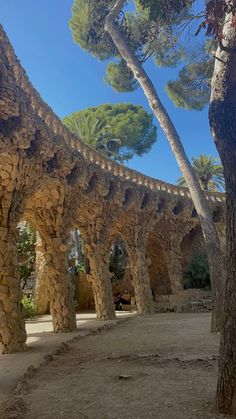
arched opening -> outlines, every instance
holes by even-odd
[[[18,259],[18,267],[20,274],[20,282],[22,294],[22,298],[21,302],[24,312],[24,317],[29,318],[37,314],[37,308],[35,298],[36,278],[35,274],[36,264],[36,252],[37,232],[30,223],[24,221],[18,224],[18,239],[17,243]]]
[[[209,269],[207,260],[207,256],[204,239],[200,225],[190,231],[184,238],[181,244],[181,248],[183,257],[183,270],[184,274],[183,279],[183,287],[186,289],[199,288],[203,288],[210,289],[210,280]]]
[[[176,216],[182,213],[183,209],[183,202],[179,201],[175,206],[172,211],[175,216]]]
[[[194,207],[191,214],[191,217],[194,218],[198,217],[197,211],[196,211],[195,207]]]
[[[112,291],[116,310],[129,310],[133,308],[135,304],[134,292],[134,288],[132,284],[132,278],[131,271],[129,265],[129,261],[125,243],[121,237],[116,237],[113,241],[110,249],[110,253],[109,270],[111,274]]]
[[[132,201],[133,197],[133,189],[131,188],[129,188],[125,190],[125,194],[123,204],[124,207],[129,205]]]
[[[86,190],[85,192],[89,194],[90,193],[93,191],[97,183],[98,179],[97,175],[95,172],[90,179]]]
[[[94,310],[95,308],[94,297],[91,283],[88,279],[88,275],[90,274],[90,269],[89,262],[87,258],[84,253],[84,242],[80,229],[76,228],[70,232],[68,243],[68,261],[69,271],[72,281],[74,288],[74,301],[76,312],[80,311]]]
[[[147,192],[145,192],[140,208],[143,209],[145,209],[147,206],[149,202],[150,198],[150,194]]]
[[[160,214],[164,211],[166,203],[164,199],[161,198],[157,205],[157,210],[156,210],[158,214]]]
[[[223,212],[221,208],[220,207],[216,207],[213,212],[212,217],[214,223],[217,223],[221,221],[223,214]]]

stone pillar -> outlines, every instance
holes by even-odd
[[[49,281],[49,272],[47,271],[47,267],[45,258],[43,250],[41,236],[37,235],[36,251],[35,270],[35,277],[36,281],[35,288],[35,300],[37,308],[37,314],[42,315],[48,313],[50,309]]]
[[[3,354],[25,350],[26,334],[21,301],[22,296],[20,284],[20,276],[17,263],[18,259],[16,243],[17,243],[17,231],[15,227],[11,226],[11,228],[4,227],[0,227],[0,353]]]
[[[148,269],[144,246],[140,246],[136,247],[131,245],[127,246],[127,250],[129,257],[129,262],[132,274],[132,283],[135,291],[135,295],[138,314],[143,315],[147,314],[151,314],[154,312],[152,292],[151,291]]]
[[[76,329],[76,321],[73,297],[73,287],[71,278],[69,272],[67,250],[67,243],[60,238],[43,237],[46,274],[48,275],[48,282],[50,302],[50,312],[52,316],[54,333],[63,332],[70,332]]]
[[[90,267],[90,281],[92,285],[94,295],[95,305],[97,317],[100,320],[111,320],[115,319],[115,308],[113,300],[111,282],[109,268],[109,250],[106,249],[106,246],[101,243],[90,243],[85,240],[84,251],[89,261]]]
[[[170,281],[172,290],[172,293],[175,294],[182,290],[183,290],[183,270],[182,257],[182,253],[179,244],[174,245],[174,243],[165,253],[167,267]]]

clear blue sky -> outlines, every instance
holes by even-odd
[[[147,101],[141,89],[133,93],[120,94],[116,93],[104,83],[105,65],[81,50],[73,41],[68,24],[71,14],[72,0],[0,0],[0,21],[8,35],[14,47],[16,53],[34,86],[59,117],[63,117],[77,110],[106,103],[130,102],[143,105],[149,112]],[[177,109],[168,98],[164,90],[165,83],[171,78],[175,78],[175,71],[167,69],[158,70],[151,62],[147,67],[148,72],[157,87],[164,104],[167,108],[178,130],[185,148],[189,157],[197,156],[201,153],[218,156],[208,127],[207,110],[200,112]],[[180,174],[178,168],[168,144],[160,129],[158,129],[158,140],[150,152],[142,157],[136,157],[130,162],[129,166],[150,176],[174,183]]]

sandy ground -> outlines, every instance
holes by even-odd
[[[118,321],[122,321],[131,316],[135,315],[135,313],[121,312],[117,312],[117,321],[103,322],[97,320],[95,312],[81,312],[76,314],[77,328],[74,332],[54,334],[53,332],[52,317],[49,315],[37,316],[36,318],[26,321],[27,341],[27,351],[10,354],[0,355],[0,419],[1,419],[1,411],[4,405],[22,377],[30,366],[37,368],[45,361],[45,357],[59,348],[63,343],[67,343],[73,339],[77,339],[86,336],[104,326],[116,325]]]
[[[136,317],[118,325],[110,330],[105,330],[72,343],[66,352],[55,357],[46,365],[41,367],[28,381],[15,403],[2,418],[49,419],[175,419],[219,419],[225,417],[214,412],[214,398],[217,374],[217,360],[219,336],[210,334],[210,314],[170,313],[144,317]]]

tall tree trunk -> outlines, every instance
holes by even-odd
[[[212,82],[212,88],[211,101],[209,111],[209,120],[215,142],[221,158],[224,170],[226,190],[226,272],[225,305],[220,349],[219,370],[217,393],[217,405],[220,412],[230,414],[236,415],[236,39],[235,16],[232,14],[227,14],[225,19],[224,32],[222,39],[223,45],[220,45],[216,53],[215,67]]]
[[[186,181],[201,224],[204,238],[205,239],[211,278],[213,298],[212,332],[220,331],[223,315],[222,296],[225,272],[222,254],[220,244],[204,194],[185,152],[179,136],[166,110],[161,102],[154,86],[141,64],[129,48],[123,36],[116,25],[115,20],[121,11],[125,3],[125,0],[118,0],[106,18],[105,25],[105,29],[110,35],[120,54],[132,71],[136,79],[140,84],[148,100],[149,104],[168,140],[180,169]]]

